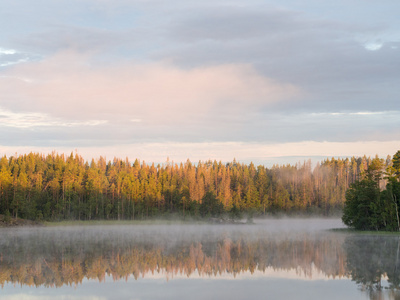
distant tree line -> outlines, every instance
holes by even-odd
[[[400,231],[400,218],[399,214],[400,206],[400,150],[393,157],[392,162],[388,165],[381,159],[374,159],[365,172],[362,177],[350,186],[346,193],[346,200],[342,219],[345,224],[356,229],[363,230]],[[382,188],[382,181],[386,182]]]
[[[147,164],[136,159],[133,163],[126,159],[115,158],[108,162],[103,156],[96,160],[86,161],[78,154],[63,155],[54,152],[48,155],[33,153],[16,156],[3,156],[0,160],[0,214],[10,217],[18,217],[35,220],[61,220],[65,219],[80,220],[105,219],[141,219],[175,215],[194,218],[227,216],[234,218],[244,213],[261,215],[279,213],[311,213],[325,215],[330,215],[343,211],[346,190],[352,184],[357,182],[378,161],[383,163],[382,168],[387,168],[393,164],[389,156],[386,160],[365,157],[340,159],[327,159],[313,168],[310,160],[293,165],[275,165],[271,168],[233,162],[225,163],[214,161],[199,162],[195,164],[189,161],[178,164],[168,161],[161,165]]]

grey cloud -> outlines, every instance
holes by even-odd
[[[39,32],[15,39],[17,45],[24,48],[33,51],[39,51],[49,53],[53,53],[67,49],[72,49],[85,52],[91,51],[96,52],[102,52],[111,50],[119,47],[124,44],[134,46],[135,42],[139,40],[137,33],[132,30],[128,30],[125,32],[121,32],[104,29],[94,28],[86,28],[66,26],[55,26],[51,29],[44,32]]]
[[[221,42],[225,42],[231,40],[240,40],[245,41],[256,38],[279,39],[302,37],[312,34],[317,35],[324,36],[325,39],[342,39],[352,35],[355,32],[364,36],[373,35],[378,35],[385,31],[386,27],[382,24],[368,25],[363,26],[346,21],[331,20],[317,17],[311,17],[304,12],[294,10],[279,8],[272,6],[262,6],[258,7],[250,5],[248,7],[228,6],[223,6],[210,8],[206,7],[202,9],[191,12],[180,18],[171,22],[170,29],[171,37],[184,42],[194,42],[204,40],[215,40]]]
[[[173,25],[171,33],[173,38],[187,42],[194,42],[200,40],[208,39],[223,42],[231,40],[244,40],[261,37],[273,37],[280,34],[289,32],[287,30],[295,31],[302,30],[296,26],[295,18],[298,18],[298,14],[286,11],[276,11],[274,10],[262,12],[259,11],[225,7],[218,10],[212,10],[204,11],[194,16],[190,15],[184,19],[177,22]]]
[[[397,42],[385,42],[380,50],[374,51],[367,50],[364,43],[359,40],[359,36],[369,36],[384,35],[386,27],[380,23],[361,24],[334,20],[312,19],[303,14],[287,11],[269,10],[261,11],[223,8],[217,11],[204,10],[195,17],[191,15],[177,21],[170,28],[171,39],[181,43],[165,52],[157,52],[156,58],[172,57],[176,63],[184,67],[190,67],[207,64],[216,64],[238,62],[252,64],[267,77],[304,87],[308,94],[302,101],[302,105],[314,106],[317,111],[328,109],[342,110],[347,108],[356,109],[361,105],[370,109],[388,109],[396,105],[398,92],[395,83],[400,81],[400,50]],[[291,106],[293,110],[302,107]]]

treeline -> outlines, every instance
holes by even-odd
[[[78,154],[67,155],[54,153],[48,155],[31,153],[22,155],[9,157],[3,156],[0,160],[0,214],[10,217],[17,217],[35,220],[60,220],[67,219],[80,220],[103,219],[140,219],[176,215],[195,218],[223,216],[240,217],[242,213],[254,214],[291,213],[297,212],[330,215],[340,212],[343,208],[347,188],[359,178],[377,158],[364,157],[347,159],[328,159],[312,168],[310,160],[294,165],[275,165],[271,168],[233,162],[224,164],[216,161],[199,162],[195,164],[189,161],[178,164],[168,161],[161,165],[147,164],[138,160],[133,163],[117,158],[107,162],[104,156],[90,162],[86,161]],[[385,167],[391,164],[390,156],[384,163]]]

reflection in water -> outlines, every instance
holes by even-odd
[[[393,236],[372,236],[347,234],[330,232],[302,231],[287,233],[268,231],[256,226],[199,226],[132,226],[118,227],[100,227],[80,228],[76,227],[51,229],[45,228],[4,230],[0,232],[0,283],[3,287],[7,283],[35,286],[55,287],[80,284],[85,278],[103,281],[109,276],[116,280],[141,277],[164,276],[170,279],[177,276],[217,278],[226,276],[239,277],[246,273],[250,273],[254,276],[272,276],[284,273],[304,279],[328,279],[350,277],[369,293],[371,299],[383,299],[381,291],[384,285],[390,290],[390,299],[400,299],[397,291],[400,287],[399,237]],[[382,284],[382,277],[386,284]]]
[[[345,240],[344,247],[347,258],[347,271],[351,276],[352,280],[361,285],[363,289],[369,292],[371,299],[381,299],[381,292],[383,288],[382,283],[383,278],[389,284],[384,288],[390,289],[393,299],[400,299],[400,295],[398,291],[400,288],[400,237],[396,236],[389,236],[379,235],[375,236],[359,235],[350,235]]]
[[[138,230],[114,228],[93,228],[82,231],[72,228],[63,230],[57,229],[21,231],[10,231],[7,237],[2,239],[0,250],[1,284],[8,282],[30,285],[60,286],[64,284],[78,284],[85,278],[102,280],[109,274],[116,280],[133,275],[135,278],[161,273],[172,279],[176,274],[207,276],[220,276],[224,274],[237,275],[248,271],[252,274],[256,271],[265,271],[269,268],[280,270],[295,270],[298,276],[312,278],[314,271],[322,272],[324,276],[336,277],[345,276],[345,256],[342,249],[343,236],[327,233],[318,236],[311,233],[300,233],[283,236],[275,233],[259,231],[253,232],[224,230],[220,228],[218,232],[206,230],[199,232],[184,231],[180,233],[175,227],[168,233],[150,229]]]

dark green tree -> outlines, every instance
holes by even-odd
[[[346,200],[343,212],[342,221],[348,226],[360,230],[378,230],[377,207],[377,202],[379,198],[379,188],[376,182],[370,179],[365,179],[353,183],[346,192]]]
[[[396,175],[396,169],[394,161],[392,166],[387,166],[386,177],[383,177],[385,165],[384,160],[375,157],[370,163],[366,171],[362,173],[364,178],[353,183],[346,192],[346,201],[344,206],[342,220],[348,226],[360,230],[375,230],[400,231],[399,209],[400,185]],[[398,151],[394,157],[400,153]],[[387,183],[385,188],[384,183]]]
[[[213,192],[207,192],[202,199],[202,202],[199,209],[201,217],[219,217],[224,213],[224,209],[223,205],[218,199]]]

